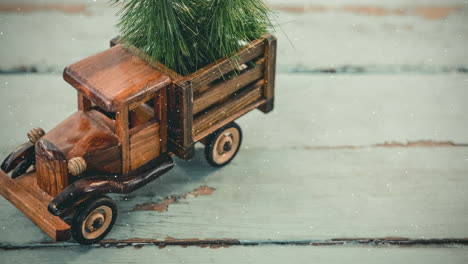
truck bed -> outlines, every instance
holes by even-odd
[[[167,68],[159,62],[152,59],[135,47],[127,46],[129,52],[146,60],[151,66],[170,77],[173,83],[168,88],[168,140],[169,150],[183,159],[190,159],[193,155],[195,143],[202,140],[218,129],[256,108],[266,113],[270,112],[273,108],[276,64],[276,38],[269,34],[248,44],[236,54],[237,62],[224,58],[204,67],[197,71],[186,76],[182,76]],[[118,38],[111,41],[111,46],[121,42]]]

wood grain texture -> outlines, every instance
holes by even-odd
[[[159,134],[160,128],[159,124],[154,121],[149,123],[142,128],[138,131],[130,135],[130,170],[138,169],[138,167],[155,158],[160,154],[160,136]]]
[[[265,82],[262,80],[247,88],[243,91],[238,94],[235,94],[229,99],[225,102],[223,102],[218,106],[208,111],[199,117],[194,119],[193,131],[194,135],[202,133],[206,130],[212,127],[220,128],[220,123],[231,116],[235,115],[239,112],[245,113],[250,110],[252,110],[247,107],[252,104],[253,104],[262,97],[262,92],[261,88]]]
[[[414,239],[423,238],[462,238],[468,236],[465,220],[468,216],[465,202],[468,198],[467,160],[468,148],[441,147],[437,148],[383,148],[327,150],[300,150],[242,149],[232,164],[220,170],[213,169],[205,162],[201,150],[197,152],[196,158],[190,162],[179,161],[174,169],[166,175],[129,196],[117,198],[121,214],[109,239],[145,238],[164,239],[169,236],[176,238],[227,238],[245,240],[291,240],[397,236]],[[21,244],[50,240],[36,232],[37,227],[27,223],[27,219],[5,200],[0,203],[0,222],[5,228],[0,239],[0,243]],[[216,189],[211,196],[188,197],[169,205],[167,212],[149,211],[132,211],[137,204],[161,203],[168,197],[181,197],[203,185]],[[22,226],[24,232],[18,238],[18,225]],[[16,222],[8,221],[15,216]],[[244,136],[250,136],[247,129]]]
[[[468,259],[467,247],[437,248],[405,248],[387,247],[377,248],[355,247],[312,247],[302,246],[298,247],[288,246],[236,247],[222,248],[217,249],[194,247],[167,247],[160,249],[149,246],[137,249],[133,248],[107,248],[92,249],[86,248],[55,248],[45,249],[0,251],[0,256],[5,260],[5,264],[15,263],[19,259],[29,263],[38,263],[42,260],[47,260],[52,264],[59,264],[65,259],[70,263],[84,263],[97,264],[118,262],[135,264],[140,263],[144,264],[163,263],[171,264],[176,263],[198,264],[207,263],[288,263],[293,259],[296,263],[338,264],[350,259],[365,263],[385,264],[396,263],[418,263],[437,264],[441,262],[456,263],[465,263]],[[50,255],[56,256],[51,259]]]
[[[217,79],[221,76],[230,72],[236,68],[236,65],[245,63],[254,59],[262,55],[264,52],[265,47],[263,39],[258,39],[249,44],[237,53],[237,63],[234,62],[228,59],[221,59],[211,64],[204,67],[196,72],[184,77],[182,80],[175,80],[181,83],[188,81],[192,82],[192,88],[195,93],[199,88],[200,88],[208,84]]]
[[[78,110],[81,111],[85,112],[91,110],[92,104],[92,102],[81,94],[80,92],[77,92],[78,100]]]
[[[197,96],[195,96],[193,106],[193,114],[195,115],[205,109],[220,101],[222,101],[237,91],[243,88],[247,85],[263,77],[264,73],[263,72],[265,68],[264,64],[261,64],[237,76],[232,77],[232,79],[226,80],[216,84],[209,88],[208,90]]]
[[[267,102],[266,104],[259,108],[262,112],[267,113],[271,112],[273,110],[274,106],[275,85],[276,81],[276,76],[277,54],[277,38],[272,35],[265,39],[266,44],[265,45],[265,58],[266,62],[265,73],[265,82],[263,96],[266,98]]]
[[[64,79],[98,105],[107,111],[114,112],[123,106],[141,100],[143,96],[153,93],[167,86],[171,83],[171,79],[167,76],[152,68],[144,61],[126,51],[120,44],[109,49],[71,65],[64,70]]]
[[[465,73],[467,57],[466,10],[464,0],[416,0],[412,2],[398,0],[379,3],[369,0],[322,1],[314,0],[270,0],[272,4],[285,6],[273,22],[279,26],[278,71],[275,112],[265,117],[259,113],[247,115],[239,120],[244,133],[243,148],[232,164],[221,170],[213,170],[204,163],[202,150],[197,151],[196,160],[186,163],[179,160],[175,170],[136,193],[125,197],[114,196],[123,214],[109,239],[146,238],[249,238],[253,241],[288,241],[296,239],[317,239],[398,236],[413,238],[467,237],[466,224],[466,156],[468,111]],[[83,248],[68,244],[39,249],[41,241],[52,241],[8,202],[0,198],[0,240],[3,245],[33,246],[33,250],[0,251],[0,259],[10,262],[67,262],[204,263],[283,263],[294,259],[298,262],[339,263],[346,261],[369,263],[467,263],[466,247],[445,244],[406,248],[387,246],[333,246],[329,247],[259,246],[212,249],[169,247],[158,249],[153,246],[121,248]],[[3,28],[0,70],[60,72],[65,65],[104,49],[108,40],[117,34],[115,11],[104,3],[87,1],[89,14],[68,16],[58,12],[2,13]],[[4,157],[25,140],[24,133],[34,126],[41,126],[47,131],[76,109],[75,91],[64,87],[63,82],[55,75],[0,75],[0,118],[5,125],[1,130],[0,156]],[[462,6],[445,18],[429,20],[408,10],[434,7]],[[168,205],[168,212],[132,211],[137,204],[162,203],[173,196],[176,201]],[[215,189],[212,195],[199,197],[188,195],[194,189],[205,185]],[[405,9],[405,15],[369,15],[378,11],[396,10]],[[324,11],[313,11],[313,5],[320,5]],[[55,52],[49,52],[52,39]],[[340,75],[344,71],[358,74]],[[72,0],[81,4],[86,0]],[[186,195],[188,199],[176,199]]]
[[[190,159],[193,154],[193,143],[192,133],[193,115],[192,111],[193,103],[193,94],[190,81],[181,85],[174,84],[167,90],[168,96],[168,103],[167,107],[168,115],[168,135],[169,151],[176,154],[183,159]]]
[[[54,128],[47,132],[43,138],[49,141],[53,144],[69,159],[76,157],[84,157],[89,154],[93,154],[118,145],[118,139],[115,134],[115,126],[114,122],[95,109],[87,112],[78,111],[68,117],[64,117],[64,120],[55,126]]]
[[[376,3],[370,0],[347,0],[330,2],[308,1],[281,2],[275,1],[275,5],[299,6],[320,5],[326,9],[322,12],[288,12],[276,9],[278,15],[272,20],[276,27],[280,45],[278,51],[278,72],[308,71],[313,72],[330,70],[357,72],[391,72],[396,73],[408,71],[417,72],[443,72],[466,68],[468,59],[468,55],[465,51],[468,35],[466,35],[466,6],[463,0],[453,0],[447,1],[435,0],[413,1],[410,6],[405,0]],[[2,18],[6,25],[3,29],[0,69],[6,71],[20,70],[46,72],[62,72],[63,66],[106,49],[108,40],[118,35],[117,22],[117,7],[112,7],[101,1],[94,2],[88,1],[90,15],[66,15],[56,12],[40,12],[24,15],[19,12],[3,13]],[[344,11],[343,6],[359,6],[391,9],[434,6],[439,7],[461,7],[461,9],[451,12],[446,19],[429,20],[416,15],[410,11],[405,16],[399,15],[375,16]],[[54,52],[50,52],[50,41],[54,42]],[[17,49],[23,52],[9,52]],[[26,34],[15,34],[23,31]]]
[[[18,208],[21,212],[27,216],[48,235],[55,240],[60,241],[68,240],[70,238],[69,227],[63,220],[50,214],[47,209],[48,204],[52,199],[52,197],[48,195],[36,185],[35,173],[33,173],[22,176],[17,180],[13,180],[7,175],[0,171],[0,194]]]
[[[45,139],[40,139],[36,144],[35,152],[36,156],[36,184],[45,192],[51,196],[54,197],[68,186],[69,181],[68,177],[67,160],[65,155],[51,142]]]
[[[130,148],[129,135],[129,111],[128,106],[120,109],[120,111],[116,112],[116,133],[118,138],[120,142],[121,149],[121,153],[122,173],[124,174],[130,172],[130,151],[129,146]]]
[[[115,131],[116,127],[113,121],[96,110],[91,110],[86,112],[79,111],[66,118],[45,134],[44,138],[56,146],[65,156],[67,160],[77,157],[82,157],[86,160],[89,169],[105,172],[115,173],[119,171],[120,166],[117,164],[120,160],[120,149],[116,148],[120,143]],[[104,153],[106,156],[99,156]]]

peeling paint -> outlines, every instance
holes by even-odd
[[[445,19],[453,12],[457,11],[461,9],[460,7],[419,7],[415,9],[414,13],[419,16],[430,20],[436,20]]]
[[[451,13],[463,9],[459,6],[421,6],[411,7],[389,8],[381,6],[367,5],[350,5],[335,7],[331,7],[312,5],[272,5],[272,9],[292,13],[322,13],[330,11],[334,11],[350,13],[357,15],[376,16],[376,17],[387,16],[416,16],[431,20],[437,20],[446,19]]]
[[[406,143],[394,142],[386,142],[381,144],[363,145],[358,145],[352,146],[354,145],[330,146],[306,146],[302,148],[309,150],[329,150],[352,149],[375,148],[394,148],[399,147],[403,148],[422,147],[468,147],[468,144],[464,144],[456,143],[449,141],[443,141],[439,142],[439,141],[422,140],[420,141],[410,141]]]
[[[323,6],[317,5],[273,5],[272,8],[281,11],[293,13],[308,13],[321,12],[325,12],[329,9],[328,8]]]
[[[467,144],[456,144],[452,142],[448,141],[447,142],[427,141],[421,140],[423,141],[418,141],[405,143],[393,142],[387,142],[383,144],[379,144],[373,145],[376,147],[450,147],[463,146],[467,146]]]
[[[152,203],[138,204],[131,210],[134,211],[153,211],[164,212],[168,211],[168,209],[169,205],[178,201],[182,199],[195,198],[193,197],[204,196],[208,196],[213,194],[213,193],[216,189],[206,186],[200,186],[200,187],[187,194],[177,197],[169,197],[167,198],[163,201],[159,203]]]
[[[427,239],[415,239],[400,237],[386,237],[364,238],[337,238],[322,240],[250,240],[228,239],[176,239],[168,236],[166,239],[145,239],[137,238],[122,240],[104,240],[96,244],[89,246],[84,246],[74,243],[45,242],[41,243],[24,245],[0,245],[0,249],[5,250],[19,250],[26,249],[30,250],[48,248],[68,248],[72,247],[93,248],[122,248],[131,247],[139,249],[145,246],[155,246],[160,248],[164,248],[168,246],[179,246],[184,247],[195,246],[205,248],[217,248],[235,246],[261,246],[270,245],[293,246],[315,246],[319,247],[326,246],[351,246],[355,245],[373,247],[387,246],[408,247],[453,247],[468,246],[468,238],[449,238]]]
[[[9,13],[7,12],[16,13],[28,13],[40,11],[56,11],[71,14],[86,13],[87,9],[86,5],[80,4],[11,4],[5,3],[0,5],[0,12]]]
[[[187,195],[182,196],[182,198],[186,199],[187,197],[194,196],[192,197],[205,196],[212,195],[215,190],[216,189],[206,186],[200,186],[200,187],[191,192]]]
[[[146,245],[152,245],[157,247],[162,248],[169,246],[179,246],[183,247],[196,246],[204,248],[208,248],[207,247],[215,249],[225,247],[229,247],[235,245],[241,245],[240,241],[236,239],[199,239],[195,238],[189,239],[177,239],[170,237],[166,237],[168,238],[162,240],[158,239],[139,239],[139,238],[123,240],[104,240],[95,245],[97,247],[105,247],[103,248],[114,247],[121,248],[125,247],[132,246],[137,249],[141,248]]]
[[[375,6],[345,6],[340,9],[343,11],[348,12],[360,15],[377,16],[399,15],[404,15],[408,12],[405,9],[401,8],[396,8],[394,9]]]

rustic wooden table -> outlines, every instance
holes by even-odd
[[[221,262],[252,263],[337,263],[345,261],[372,263],[468,263],[468,36],[468,3],[464,0],[397,0],[375,4],[372,0],[319,1],[315,0],[270,0],[277,13],[279,48],[276,110],[266,117],[257,111],[239,120],[245,135],[241,152],[231,165],[222,169],[213,169],[205,162],[200,148],[195,159],[189,162],[177,161],[177,168],[155,182],[128,196],[117,196],[120,216],[107,241],[97,246],[83,247],[73,242],[54,243],[28,219],[4,199],[0,197],[0,263],[214,263]],[[26,139],[25,132],[36,125],[48,130],[76,109],[75,91],[60,78],[64,66],[107,48],[108,41],[117,34],[115,8],[108,7],[107,0],[44,0],[39,3],[32,0],[0,0],[0,159]]]

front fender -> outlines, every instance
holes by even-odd
[[[77,181],[67,187],[51,201],[48,207],[49,212],[57,216],[63,217],[79,204],[91,198],[102,194],[111,193],[126,194],[134,191],[139,188],[160,177],[174,167],[174,163],[171,157],[166,154],[164,154],[159,157],[147,163],[138,169],[123,175],[98,175],[84,178]]]
[[[22,162],[27,160],[33,162],[30,164],[33,164],[35,159],[35,151],[34,144],[30,142],[26,142],[10,154],[3,162],[0,166],[0,169],[4,171],[6,173],[8,173],[14,169]]]

